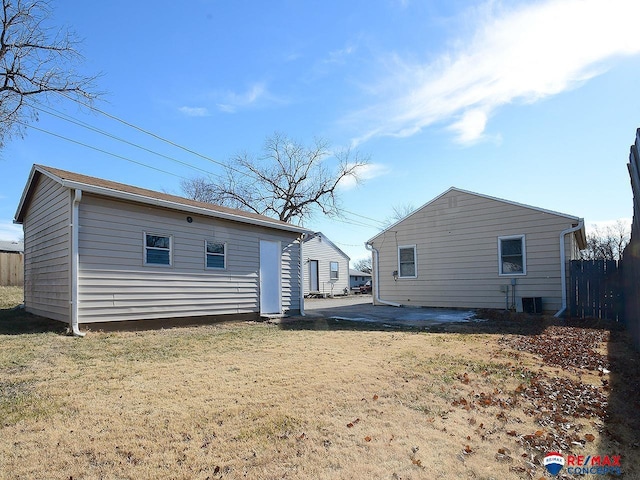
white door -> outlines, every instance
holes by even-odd
[[[309,260],[309,277],[310,285],[309,283],[310,292],[319,292],[318,264],[318,260]]]
[[[281,274],[280,269],[281,261],[280,242],[260,240],[260,245],[260,311],[261,315],[270,314],[278,314],[282,313],[281,306]]]

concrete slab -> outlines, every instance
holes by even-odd
[[[397,307],[387,306],[373,306],[371,295],[359,295],[355,296],[320,299],[305,299],[305,312],[308,317],[318,317],[331,318],[336,320],[366,323],[377,323],[392,326],[404,326],[418,328],[449,323],[469,322],[475,320],[475,312],[470,310],[460,310],[436,308]]]

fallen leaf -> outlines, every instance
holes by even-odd
[[[595,440],[595,436],[591,434],[587,434],[586,433],[585,438],[588,442],[593,442]]]
[[[468,445],[466,445],[464,449],[464,452],[468,454],[472,453],[472,450],[470,446]]]
[[[366,442],[370,442],[371,441],[371,437],[370,436],[366,436],[365,438],[364,436],[364,439]]]
[[[379,396],[376,394],[374,394],[373,397],[372,397],[374,401],[378,400]]]

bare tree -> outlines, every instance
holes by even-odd
[[[371,257],[367,257],[369,258],[364,258],[356,261],[354,264],[354,269],[358,270],[365,273],[369,273],[369,275],[372,271],[372,261]]]
[[[75,73],[75,66],[82,58],[77,49],[78,42],[72,33],[64,29],[54,30],[45,26],[51,12],[50,4],[45,0],[2,0],[0,35],[0,147],[13,135],[23,136],[27,121],[37,119],[37,111],[29,100],[42,100],[55,92],[91,101],[96,95],[89,92],[96,77],[86,77]]]
[[[630,226],[619,219],[615,225],[609,226],[605,228],[594,227],[592,231],[587,234],[587,248],[580,252],[582,260],[621,260],[623,252],[630,239]]]
[[[275,133],[266,139],[262,156],[256,157],[244,152],[232,158],[226,168],[225,175],[218,178],[194,178],[180,183],[184,194],[190,198],[270,216],[286,222],[301,223],[312,215],[316,209],[327,215],[336,216],[340,215],[339,184],[349,179],[360,182],[359,169],[368,163],[368,158],[348,149],[332,152],[327,141],[317,138],[309,148],[280,133]],[[335,157],[337,164],[334,169],[330,167],[329,157]]]

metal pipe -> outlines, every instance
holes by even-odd
[[[72,207],[71,238],[71,273],[70,324],[71,335],[80,337],[84,337],[86,334],[79,331],[78,320],[78,294],[79,250],[79,207],[82,197],[82,190],[75,189]]]
[[[379,254],[378,250],[374,248],[372,244],[365,242],[365,248],[370,251],[373,252],[374,260],[372,267],[373,267],[373,275],[372,279],[374,280],[375,288],[371,290],[373,295],[374,305],[378,303],[391,306],[400,307],[402,306],[397,303],[389,301],[381,300],[379,296],[379,277]]]
[[[567,296],[566,273],[565,248],[565,236],[570,233],[573,233],[583,228],[584,224],[584,220],[580,218],[577,226],[566,229],[561,232],[559,236],[560,242],[560,260],[561,274],[562,296],[562,306],[560,310],[554,314],[554,317],[558,317],[562,316],[567,308]]]

